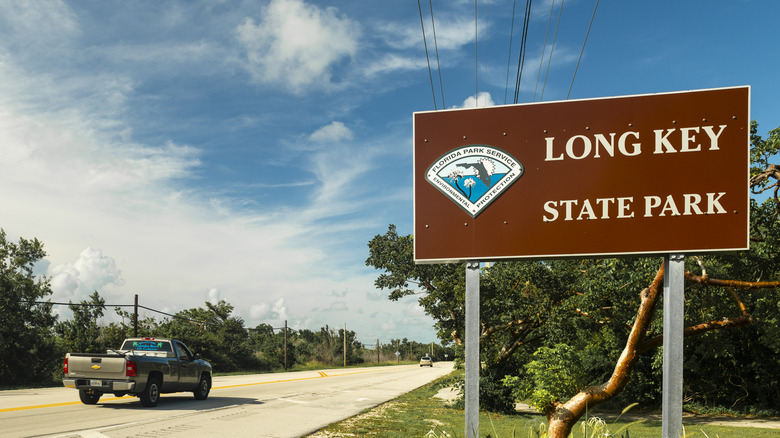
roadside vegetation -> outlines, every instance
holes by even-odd
[[[20,238],[18,242],[9,241],[0,227],[0,357],[14,359],[0,361],[0,389],[56,385],[61,383],[63,357],[68,352],[105,353],[108,348],[118,348],[125,338],[133,337],[135,331],[134,316],[121,308],[115,308],[117,322],[104,323],[104,317],[110,310],[97,290],[86,300],[68,305],[72,315],[68,320],[58,320],[49,297],[52,293],[49,279],[34,274],[33,266],[45,257],[43,243],[35,239]],[[315,369],[374,364],[395,364],[402,360],[411,361],[431,353],[436,360],[454,356],[453,348],[421,343],[405,339],[393,339],[383,344],[363,345],[354,331],[324,327],[318,330],[299,329],[293,330],[262,324],[250,328],[244,327],[244,321],[233,314],[234,307],[224,300],[216,303],[206,302],[203,307],[189,309],[161,318],[147,316],[137,322],[137,334],[143,337],[170,337],[180,339],[203,358],[211,362],[216,374],[236,372],[264,372]]]
[[[451,374],[350,419],[332,424],[309,436],[309,438],[350,437],[406,438],[410,437],[427,438],[454,438],[465,437],[463,407],[457,403],[453,404],[445,399],[436,397],[439,392],[460,384],[463,378],[463,370],[456,371]],[[583,438],[610,436],[617,438],[656,438],[661,436],[661,421],[642,419],[658,413],[632,410],[625,411],[600,411],[589,413],[587,418],[578,422],[572,430],[571,438]],[[541,414],[519,413],[495,413],[482,411],[480,415],[480,428],[479,437],[504,438],[546,438],[547,419]],[[717,438],[736,437],[767,438],[777,436],[777,429],[769,429],[710,425],[699,418],[684,420],[685,438]]]

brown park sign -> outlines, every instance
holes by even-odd
[[[481,260],[644,254],[698,253],[748,249],[749,196],[749,86],[709,90],[414,113],[414,256],[417,263]]]

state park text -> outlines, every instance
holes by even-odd
[[[633,196],[617,197],[602,197],[591,199],[576,199],[550,200],[544,203],[544,213],[542,217],[543,222],[582,220],[613,219],[626,219],[635,217],[637,207],[641,208],[641,217],[652,217],[727,214],[720,202],[727,192],[709,192],[711,193],[649,194],[636,201]],[[595,133],[591,137],[584,135],[572,135],[562,144],[556,144],[556,137],[545,137],[545,161],[562,161],[566,159],[580,160],[588,158],[595,159],[613,157],[617,154],[629,157],[637,156],[643,153],[643,145],[638,131],[623,131],[625,132]],[[716,151],[720,150],[719,139],[728,125],[699,126],[659,129],[653,130],[652,146],[649,150],[654,154],[665,154]]]

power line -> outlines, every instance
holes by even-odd
[[[588,38],[595,16],[599,1],[600,0],[596,0],[592,16],[590,22],[580,54],[578,60],[569,90],[566,99],[568,99],[571,92],[581,59],[583,55],[584,51]]]
[[[509,51],[508,58],[506,79],[504,104],[506,104],[508,92],[508,81],[510,72],[512,49],[513,36],[514,28],[514,24],[516,5],[516,0],[513,0],[513,5],[512,18],[510,32]]]
[[[551,48],[551,51],[548,58],[548,64],[542,91],[540,97],[540,101],[544,100],[543,99],[543,95],[545,90],[550,67],[556,40],[557,40],[557,35],[561,19],[562,11],[564,4],[565,0],[561,0],[561,4],[559,10],[559,14],[554,35],[554,37]]]
[[[521,41],[520,53],[518,59],[518,65],[515,89],[514,102],[518,104],[520,85],[524,68],[524,60],[527,49],[527,40],[532,0],[527,0],[525,14],[524,16],[523,33]]]
[[[475,37],[475,107],[478,107],[478,99],[477,101],[478,93],[478,17],[477,0],[475,0],[474,5]]]
[[[443,84],[442,80],[437,41],[434,16],[432,5],[432,0],[429,0],[430,12],[431,16],[432,28],[434,37],[435,49],[436,53],[437,65],[439,79],[442,104],[443,109],[446,109],[445,100],[444,102]]]
[[[485,46],[485,73],[484,80],[486,84],[486,90],[488,86],[488,58],[487,54],[489,49],[489,24],[490,26],[489,18],[490,4],[490,0],[487,0],[487,4],[486,15],[485,21],[487,22],[485,26],[486,37]]]
[[[546,51],[546,46],[547,40],[549,33],[549,29],[554,6],[556,0],[553,0],[551,4],[550,14],[549,15],[546,33],[545,34],[545,38],[543,46],[543,50],[540,59],[540,63],[534,92],[534,96],[533,101],[535,101],[542,67],[543,63],[544,55]]]
[[[418,8],[423,37],[426,57],[428,68],[429,76],[431,87],[434,105],[434,110],[438,109],[436,104],[435,91],[433,83],[431,70],[426,38],[425,36],[425,32],[422,13],[421,9],[420,0],[417,0],[418,4]]]
[[[70,307],[101,307],[105,308],[114,307],[135,307],[135,304],[106,304],[84,303],[68,303],[45,301],[36,301],[32,303],[35,304],[66,305]],[[173,318],[180,319],[200,324],[205,324],[208,322],[204,321],[196,320],[178,315],[171,314],[161,311],[144,306],[138,305],[137,307],[153,312],[168,316]]]

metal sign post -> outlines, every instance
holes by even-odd
[[[684,323],[684,254],[673,254],[665,256],[664,263],[664,303],[663,326],[663,365],[662,408],[662,438],[678,438],[682,436],[682,406]]]
[[[480,263],[476,261],[468,261],[466,265],[465,281],[466,291],[465,308],[466,314],[465,329],[466,333],[465,368],[465,430],[467,438],[478,438],[479,426],[479,391],[480,351],[479,347],[480,325],[479,271]]]

